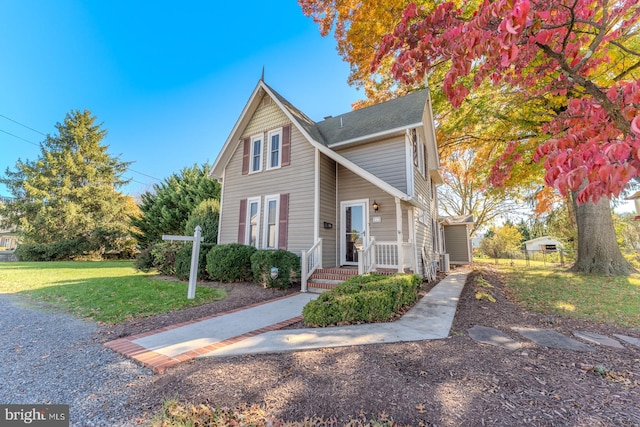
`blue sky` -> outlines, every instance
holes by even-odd
[[[0,172],[13,167],[18,159],[36,159],[40,153],[37,144],[45,138],[39,133],[55,133],[55,126],[72,109],[89,109],[109,132],[105,141],[111,154],[133,163],[127,176],[135,180],[122,191],[135,195],[142,193],[157,181],[142,174],[162,179],[194,163],[213,162],[265,68],[265,81],[314,120],[348,111],[352,103],[364,95],[346,84],[349,69],[336,52],[334,38],[321,38],[314,22],[303,15],[295,0],[266,2],[252,0],[220,6],[222,2],[202,1],[169,2],[158,1],[2,0],[0,8]],[[10,194],[0,185],[0,196]]]

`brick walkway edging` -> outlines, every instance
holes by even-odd
[[[296,317],[233,337],[193,350],[170,357],[148,349],[133,342],[138,339],[191,324],[240,311],[294,296],[300,293],[293,293],[284,296],[260,302],[219,313],[164,327],[159,329],[106,342],[104,345],[114,351],[139,363],[143,366],[149,368],[155,373],[162,373],[167,369],[180,363],[189,361],[199,356],[256,335],[271,331],[278,330],[303,320],[301,315]]]

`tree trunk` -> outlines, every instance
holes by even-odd
[[[635,271],[628,261],[623,257],[616,239],[609,199],[602,197],[597,204],[591,202],[580,204],[574,203],[578,233],[578,251],[576,263],[571,270],[578,272],[619,275],[628,275]]]

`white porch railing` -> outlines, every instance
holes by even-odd
[[[376,242],[375,249],[375,263],[377,268],[390,269],[398,268],[399,260],[398,241],[380,241]]]
[[[369,273],[376,268],[375,255],[375,250],[376,246],[375,238],[372,238],[370,242],[363,248],[358,250],[358,274],[364,274]]]
[[[396,269],[400,272],[404,271],[406,267],[414,269],[412,259],[416,257],[413,253],[414,249],[413,243],[409,242],[398,243],[397,241],[376,241],[373,250],[375,268],[390,269]]]
[[[308,251],[302,250],[301,253],[301,292],[307,292],[307,284],[308,280],[315,270],[322,267],[322,239],[320,238]]]

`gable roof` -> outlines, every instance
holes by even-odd
[[[385,102],[349,112],[335,117],[331,117],[317,123],[316,126],[323,137],[326,145],[330,146],[340,145],[360,140],[367,137],[378,136],[393,132],[407,129],[422,124],[423,111],[428,97],[428,90],[424,89]]]
[[[540,237],[528,240],[523,242],[523,244],[527,244],[536,243],[540,241],[554,241],[560,244],[561,244],[560,240],[552,236],[542,236]]]
[[[449,216],[443,217],[439,217],[440,223],[446,226],[449,225],[474,225],[474,219],[472,214],[467,214],[469,215]]]
[[[422,90],[409,95],[359,110],[352,111],[336,118],[338,122],[341,116],[343,120],[347,118],[355,124],[349,127],[346,132],[332,130],[332,119],[327,119],[323,122],[316,123],[269,86],[261,79],[256,86],[242,112],[214,163],[209,173],[210,177],[221,178],[225,167],[240,142],[240,134],[256,110],[261,98],[263,91],[270,96],[311,144],[321,152],[346,168],[370,182],[389,194],[402,200],[412,201],[410,196],[347,159],[329,147],[330,143],[335,144],[361,141],[368,137],[375,137],[389,133],[398,132],[402,130],[422,123],[422,117],[428,97],[428,89]],[[389,119],[379,116],[385,114],[391,115]],[[365,124],[373,127],[376,132],[372,132]],[[323,135],[323,127],[328,137]],[[398,113],[393,113],[394,109],[398,109]],[[394,123],[393,118],[399,121]]]

